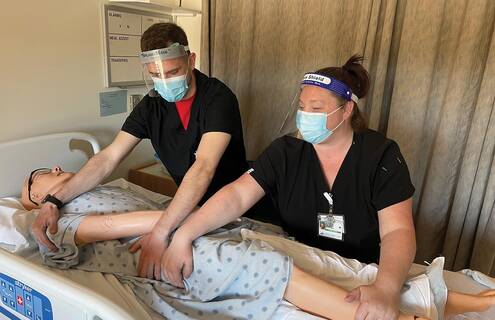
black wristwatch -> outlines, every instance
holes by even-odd
[[[47,202],[49,202],[55,205],[59,209],[61,209],[64,205],[61,201],[54,196],[48,193],[42,201],[43,204]]]

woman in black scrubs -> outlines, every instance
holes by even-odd
[[[270,196],[278,209],[283,228],[298,241],[326,250],[330,250],[348,258],[354,258],[366,263],[379,262],[379,270],[376,281],[372,285],[358,287],[347,296],[346,300],[361,302],[354,319],[397,319],[399,294],[415,254],[415,235],[412,217],[412,197],[414,190],[406,164],[396,143],[377,132],[367,129],[356,102],[365,96],[369,87],[368,73],[360,63],[362,58],[353,55],[343,67],[329,67],[305,75],[301,83],[296,121],[302,139],[286,136],[277,139],[268,147],[246,174],[217,193],[192,217],[177,232],[167,253],[170,258],[166,270],[169,279],[177,279],[177,284],[186,274],[179,274],[182,267],[190,262],[190,256],[184,252],[194,239],[229,222],[241,215],[266,194]]]

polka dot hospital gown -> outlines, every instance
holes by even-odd
[[[185,289],[177,288],[169,284],[166,279],[159,281],[138,277],[136,268],[140,254],[132,254],[127,251],[133,239],[106,241],[89,244],[79,248],[75,245],[74,236],[78,226],[84,217],[90,214],[99,214],[159,209],[159,205],[143,198],[131,191],[113,187],[98,187],[92,191],[84,194],[69,203],[62,209],[58,232],[54,235],[47,233],[60,250],[52,253],[43,247],[39,248],[46,265],[63,269],[74,268],[89,271],[96,271],[115,274],[121,282],[128,284],[139,298],[158,313],[169,319],[213,319],[217,320],[230,319],[270,319],[282,300],[292,268],[292,259],[259,240],[243,241],[241,237],[241,229],[255,229],[261,227],[248,218],[235,222],[197,239],[193,244],[194,271],[190,277],[184,281]]]

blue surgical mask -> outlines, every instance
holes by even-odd
[[[342,105],[337,109],[329,113],[319,113],[307,112],[299,110],[297,111],[296,120],[296,125],[302,136],[304,140],[312,144],[318,144],[322,142],[332,135],[335,130],[342,124],[344,120],[341,121],[335,128],[331,130],[326,128],[327,117],[331,115],[336,112],[344,106]]]
[[[168,102],[175,102],[183,99],[187,92],[189,87],[187,81],[187,74],[175,77],[166,79],[156,78],[152,78],[154,85],[155,90]]]

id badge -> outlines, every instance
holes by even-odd
[[[345,233],[345,221],[343,215],[331,214],[326,214],[318,213],[318,235],[324,237],[333,239],[343,241],[343,236]]]

